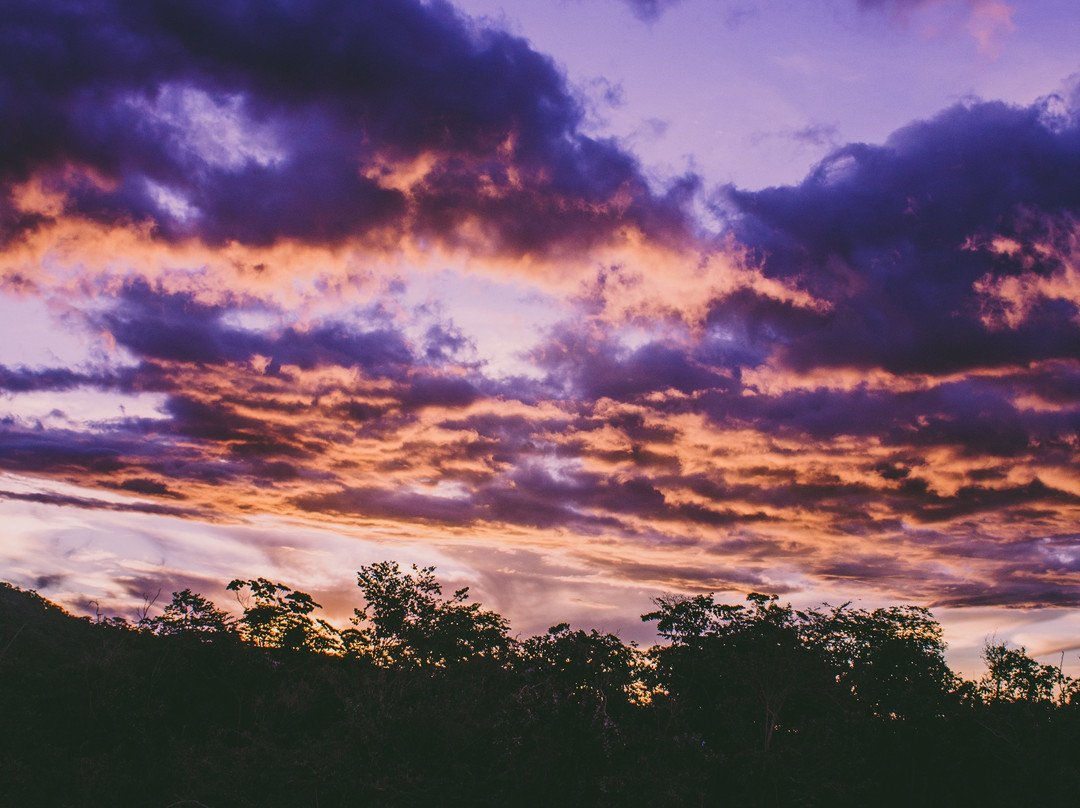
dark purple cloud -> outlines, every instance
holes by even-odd
[[[480,398],[482,394],[474,383],[464,378],[451,378],[435,376],[416,378],[402,393],[401,402],[403,409],[415,409],[427,406],[440,406],[450,408],[465,408]]]
[[[163,481],[140,477],[125,479],[116,485],[119,490],[148,495],[159,496],[165,496],[182,499],[183,495],[177,493],[171,490]]]
[[[653,393],[672,389],[684,393],[715,389],[727,391],[739,388],[738,375],[730,370],[746,359],[747,351],[737,347],[734,352],[725,345],[704,339],[689,351],[684,343],[653,341],[631,350],[626,349],[615,336],[600,330],[582,330],[572,325],[555,328],[546,342],[534,351],[531,357],[536,364],[549,373],[548,383],[554,390],[563,389],[567,395],[587,401],[605,398],[628,401]]]
[[[765,311],[765,325],[782,338],[775,346],[777,358],[795,370],[823,367],[882,368],[890,372],[946,374],[968,369],[1012,366],[1079,355],[1080,325],[1075,304],[1065,299],[1036,299],[1023,319],[1009,328],[986,318],[994,303],[978,287],[1027,274],[1047,277],[1061,268],[1060,258],[1033,250],[1034,243],[1050,235],[1047,222],[1070,221],[1080,212],[1080,128],[1075,120],[1048,120],[1044,104],[1020,109],[995,102],[950,108],[935,118],[899,130],[882,147],[855,143],[835,151],[799,186],[750,191],[728,188],[722,193],[734,234],[760,257],[765,274],[795,285],[830,303],[831,308],[821,313]],[[1004,235],[1030,247],[1029,251],[1008,255],[977,248],[978,241]],[[742,314],[718,300],[717,308],[738,324]]]
[[[356,441],[395,435],[431,407],[450,413],[500,391],[472,366],[459,364],[454,357],[470,346],[451,323],[429,326],[421,340],[413,342],[377,308],[351,312],[351,317],[300,328],[275,326],[273,313],[260,304],[234,299],[208,305],[185,293],[169,293],[138,280],[127,285],[86,320],[133,356],[137,363],[118,369],[0,368],[0,389],[9,393],[98,391],[122,394],[159,394],[158,417],[116,418],[79,427],[57,408],[46,421],[9,417],[0,423],[0,469],[51,476],[147,496],[167,498],[188,497],[188,486],[236,484],[263,487],[326,477],[330,472],[318,469],[318,456]],[[246,326],[234,315],[255,315]]]
[[[0,424],[0,433],[4,437],[0,444],[0,466],[9,470],[27,472],[77,473],[81,472],[108,473],[116,472],[125,468],[124,450],[113,441],[101,436],[89,436],[63,430],[23,429],[6,420]]]
[[[88,510],[97,510],[138,513],[187,518],[205,518],[208,514],[200,508],[184,508],[149,502],[126,501],[122,502],[113,502],[92,498],[44,492],[19,492],[0,489],[0,501],[9,500],[76,508]]]
[[[371,315],[377,327],[365,329],[361,326],[330,321],[302,331],[294,327],[263,331],[228,325],[227,315],[247,310],[259,313],[259,307],[248,308],[238,301],[212,305],[199,302],[189,294],[163,292],[140,280],[125,287],[114,306],[100,316],[100,323],[118,343],[145,361],[186,362],[210,365],[248,361],[255,355],[269,357],[268,374],[278,373],[282,365],[292,365],[304,370],[320,367],[358,367],[377,375],[400,375],[416,362],[413,351],[399,330]],[[445,348],[434,353],[434,358],[444,358]]]
[[[18,393],[39,390],[68,390],[88,382],[88,378],[84,375],[66,368],[38,369],[29,369],[24,367],[12,368],[0,366],[0,389],[12,393]]]
[[[990,511],[1001,511],[1022,506],[1042,505],[1044,508],[1027,507],[1015,511],[1017,518],[1030,522],[1041,516],[1049,516],[1056,512],[1055,506],[1063,504],[1080,505],[1080,497],[1046,485],[1037,478],[1029,484],[1001,488],[989,488],[978,486],[965,486],[950,496],[933,496],[928,498],[930,502],[919,510],[918,517],[921,522],[940,522]],[[916,487],[916,493],[923,495],[922,487]]]
[[[711,396],[701,398],[704,411],[725,426],[768,424],[771,433],[822,441],[842,435],[881,439],[885,445],[923,449],[935,446],[951,446],[972,457],[1017,457],[1037,444],[1045,448],[1056,434],[1071,433],[1079,424],[1076,414],[1067,411],[1025,412],[1015,406],[1007,382],[994,380],[965,380],[946,383],[926,390],[899,392],[858,388],[849,391],[824,388],[797,390],[772,396],[737,397]]]
[[[582,470],[553,474],[534,445],[508,445],[490,441],[477,444],[475,458],[503,456],[502,462],[493,462],[487,473],[462,475],[450,472],[439,476],[442,481],[459,480],[469,485],[454,497],[428,493],[424,489],[404,490],[396,486],[344,486],[336,492],[298,497],[294,503],[303,511],[448,524],[456,526],[500,523],[540,529],[567,528],[590,534],[614,530],[634,535],[636,520],[649,520],[659,524],[684,522],[712,527],[769,520],[763,512],[743,513],[724,506],[718,508],[692,503],[674,503],[644,474],[621,479]],[[411,446],[412,453],[430,463],[437,446]],[[468,453],[458,448],[447,453],[447,459],[456,461]]]
[[[295,503],[302,511],[348,515],[361,515],[367,518],[388,518],[423,522],[430,521],[450,525],[463,525],[473,523],[479,515],[472,501],[376,487],[345,487],[335,493],[307,495],[295,499]]]
[[[552,61],[504,31],[476,26],[444,2],[328,0],[307,3],[102,0],[9,0],[0,9],[0,159],[0,231],[8,240],[49,220],[47,214],[23,212],[10,197],[13,187],[35,175],[68,195],[67,212],[107,222],[152,221],[159,237],[264,245],[286,238],[326,245],[385,231],[455,241],[464,222],[478,222],[490,247],[517,255],[603,240],[617,227],[632,223],[657,236],[683,228],[682,198],[655,196],[633,158],[614,143],[582,135],[583,108]],[[408,193],[392,180],[393,171],[427,155],[431,168]]]

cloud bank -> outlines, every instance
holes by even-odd
[[[651,586],[786,590],[837,584],[920,602],[960,605],[1075,605],[1080,597],[1080,283],[1080,123],[1075,96],[1024,107],[973,101],[902,129],[881,145],[851,144],[836,149],[800,185],[752,191],[727,186],[710,196],[725,232],[705,238],[688,213],[699,182],[686,176],[657,193],[625,148],[582,134],[582,107],[555,65],[522,40],[467,20],[444,3],[91,2],[76,4],[14,1],[0,10],[0,169],[0,220],[5,296],[40,295],[97,348],[81,366],[0,366],[9,412],[0,423],[0,469],[111,498],[6,491],[8,499],[224,521],[265,514],[500,546],[558,547],[611,577]],[[425,254],[464,255],[547,291],[562,260],[560,316],[531,340],[512,372],[494,372],[477,353],[471,326],[409,296],[422,271],[408,262]],[[92,392],[133,408],[106,418],[80,414],[79,398]]]
[[[109,0],[75,3],[14,1],[5,5],[0,43],[0,113],[7,122],[0,143],[0,238],[8,244],[65,216],[102,224],[139,223],[163,241],[195,239],[209,245],[269,245],[285,240],[322,245],[415,238],[518,256],[588,246],[629,227],[657,237],[685,225],[679,198],[654,195],[633,158],[615,144],[582,135],[583,108],[552,61],[531,49],[524,40],[470,23],[445,2],[358,3],[334,0],[302,5],[243,1],[229,4],[172,0],[152,4]]]

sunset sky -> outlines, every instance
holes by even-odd
[[[1080,7],[1072,0],[475,0],[4,0],[0,23],[0,577],[83,612],[132,615],[149,598],[188,586],[226,606],[230,578],[264,576],[312,593],[339,626],[359,601],[355,569],[381,559],[435,566],[448,587],[464,586],[526,636],[563,620],[651,643],[650,598],[667,592],[776,593],[795,604],[928,605],[945,627],[954,665],[974,676],[984,638],[1009,639],[1054,662],[1075,660],[1080,635]]]

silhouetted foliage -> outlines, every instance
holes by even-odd
[[[941,629],[926,610],[907,605],[866,611],[845,606],[797,611],[772,596],[754,594],[742,605],[718,604],[711,595],[663,596],[643,619],[655,622],[666,643],[642,652],[616,636],[559,624],[540,636],[513,641],[504,618],[469,601],[464,589],[445,599],[431,567],[405,570],[383,561],[357,573],[364,605],[356,610],[356,625],[341,633],[314,615],[319,606],[310,595],[262,578],[230,582],[245,611],[235,622],[207,598],[183,589],[155,616],[138,621],[74,618],[36,594],[0,584],[0,801],[0,805],[407,806],[647,806],[998,806],[1071,804],[1080,785],[1080,713],[1074,680],[1006,644],[987,644],[987,674],[979,684],[960,681],[945,665]]]
[[[799,614],[807,643],[820,651],[839,677],[839,681],[856,696],[861,704],[879,717],[910,718],[936,714],[945,699],[960,685],[959,679],[949,669],[944,659],[945,647],[941,629],[926,609],[910,606],[880,608],[870,612],[845,605],[825,612],[812,610]]]
[[[496,613],[481,609],[479,604],[468,602],[468,588],[458,589],[450,599],[441,599],[441,585],[434,579],[434,567],[419,568],[413,564],[412,573],[403,573],[396,562],[379,562],[358,570],[358,584],[366,602],[366,606],[354,610],[356,628],[345,633],[344,640],[350,653],[368,657],[382,665],[443,665],[471,660],[504,658],[511,646],[506,620]]]
[[[264,578],[249,580],[234,579],[226,588],[237,593],[237,598],[244,607],[244,613],[239,622],[240,631],[245,640],[265,648],[279,648],[295,650],[326,651],[336,650],[340,641],[338,632],[324,620],[311,618],[311,612],[321,607],[309,594],[292,590],[283,584],[271,582]],[[244,597],[249,588],[252,601]]]
[[[233,632],[233,625],[227,613],[219,609],[210,601],[201,595],[192,593],[189,588],[179,592],[173,592],[171,602],[165,606],[161,615],[153,618],[144,617],[139,623],[140,628],[158,635],[178,635],[195,637],[203,641],[218,639]]]
[[[595,698],[605,702],[611,701],[626,702],[635,697],[635,681],[639,660],[635,645],[626,645],[614,634],[601,634],[596,631],[572,630],[566,622],[550,628],[546,634],[530,638],[523,643],[520,650],[521,663],[529,680],[541,683],[559,698]]]

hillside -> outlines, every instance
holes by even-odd
[[[0,804],[12,806],[230,806],[595,805],[599,806],[976,805],[1069,804],[1080,787],[1080,707],[1074,685],[1015,649],[987,649],[992,672],[980,683],[962,682],[944,665],[939,628],[925,611],[905,606],[871,613],[842,609],[796,612],[761,594],[742,607],[714,603],[710,597],[660,599],[650,616],[668,643],[642,652],[613,636],[556,626],[546,635],[514,641],[503,618],[470,602],[464,590],[444,599],[430,569],[405,573],[384,563],[360,571],[364,603],[357,626],[343,632],[318,620],[310,596],[264,580],[232,582],[248,604],[243,620],[231,622],[208,601],[185,590],[159,615],[136,624],[73,617],[34,593],[0,585]]]

